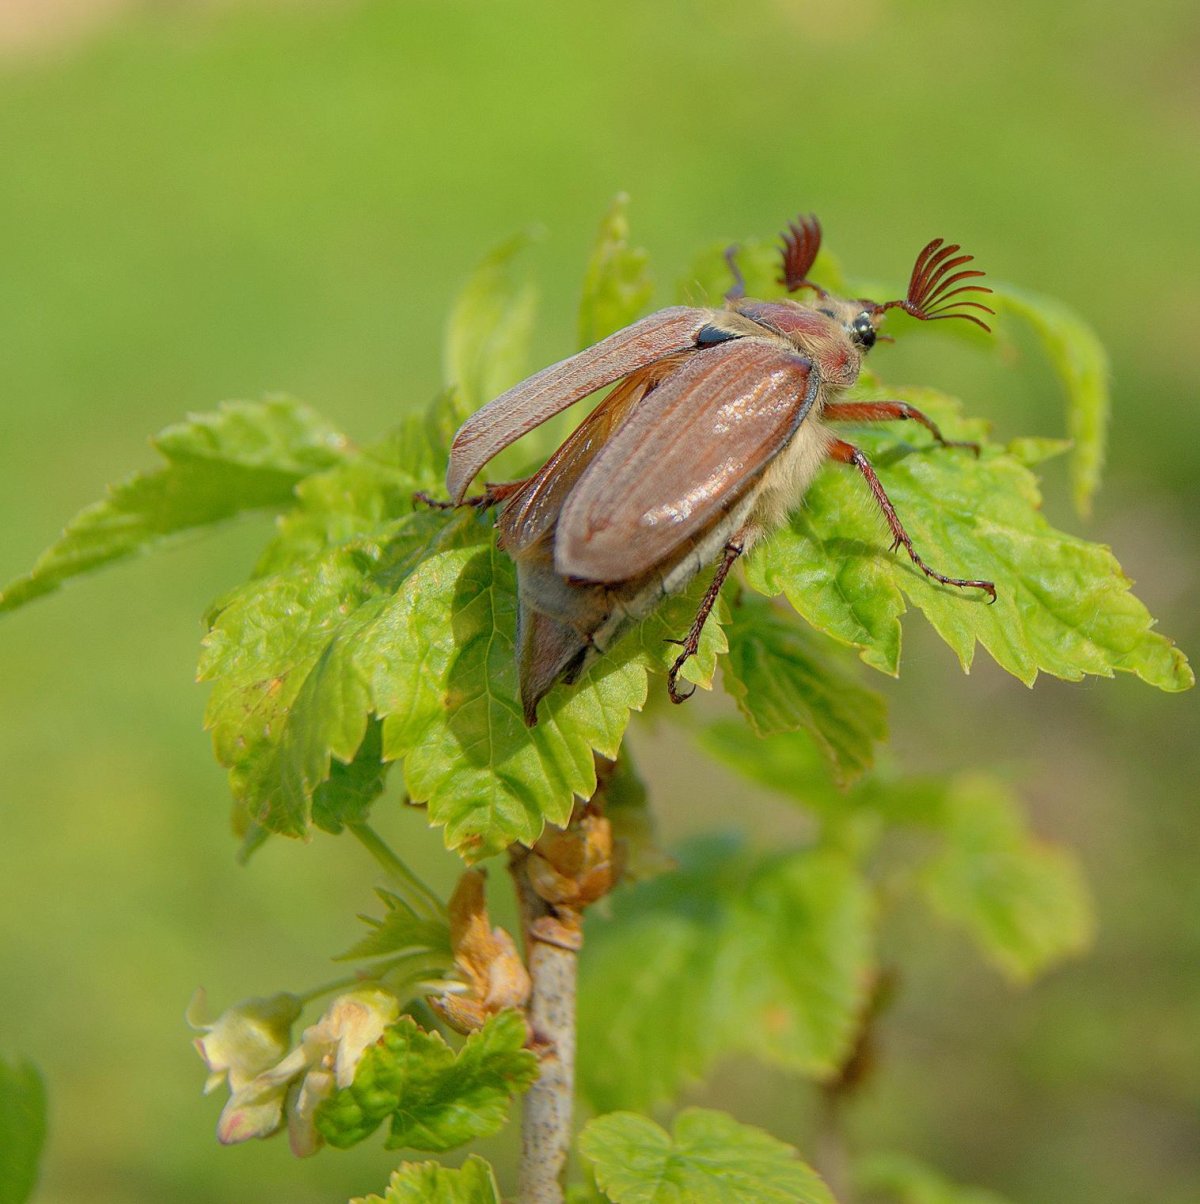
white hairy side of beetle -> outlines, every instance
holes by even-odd
[[[786,524],[791,513],[797,508],[816,473],[827,457],[830,443],[835,437],[821,421],[819,415],[825,399],[822,395],[787,445],[767,467],[758,490],[751,521],[755,528],[754,540]],[[749,540],[745,550],[749,550]]]

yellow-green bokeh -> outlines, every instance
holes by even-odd
[[[650,249],[665,303],[693,250],[721,238],[770,234],[798,211],[816,211],[847,268],[864,278],[903,279],[917,249],[936,234],[962,241],[994,275],[1065,298],[1097,326],[1114,359],[1115,416],[1108,483],[1086,528],[1070,514],[1059,466],[1048,466],[1051,518],[1113,545],[1164,629],[1195,653],[1200,446],[1192,324],[1200,312],[1198,32],[1193,5],[1179,0],[1023,0],[647,2],[393,0],[134,7],[84,42],[0,60],[0,578],[13,578],[107,482],[150,462],[144,437],[191,409],[275,389],[299,394],[357,437],[369,438],[438,385],[442,320],[455,290],[487,247],[535,221],[548,231],[530,257],[544,293],[537,359],[571,350],[578,284],[594,227],[613,192],[629,190],[636,237]],[[279,1142],[220,1151],[181,1013],[198,981],[217,1003],[314,982],[370,903],[372,864],[345,841],[273,842],[247,870],[233,865],[225,787],[200,727],[204,693],[191,684],[202,606],[246,572],[267,526],[260,521],[82,582],[0,625],[0,1045],[46,1071],[53,1109],[42,1199],[57,1202],[332,1200],[380,1187],[393,1160],[378,1144],[297,1164]],[[1200,1195],[1194,1017],[1200,1005],[1196,702],[1125,681],[1025,688],[982,665],[966,680],[917,620],[908,625],[904,679],[888,685],[899,754],[918,769],[1000,764],[1025,785],[1040,831],[1080,847],[1097,895],[1101,930],[1095,955],[1015,994],[948,934],[905,921],[888,938],[908,966],[880,1077],[849,1125],[855,1146],[904,1148],[1028,1203],[1182,1204]],[[930,330],[880,354],[884,377],[954,387],[1004,435],[1061,432],[1061,400],[1034,353],[1012,370],[971,356]],[[637,743],[672,835],[721,821],[729,780],[695,772],[686,745],[646,734]],[[781,1076],[729,1065],[701,1098],[804,1146],[810,1137],[805,1092]],[[392,797],[380,805],[380,826],[447,884],[455,864]],[[765,842],[796,823],[781,803],[759,797],[734,812]]]

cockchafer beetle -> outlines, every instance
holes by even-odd
[[[859,470],[888,523],[894,542],[925,575],[945,585],[981,590],[995,601],[993,582],[945,576],[920,558],[866,456],[829,430],[828,421],[918,421],[944,447],[979,447],[946,440],[929,417],[903,401],[837,402],[838,395],[855,383],[888,309],[900,308],[919,320],[961,318],[989,329],[977,312],[995,312],[968,294],[989,293],[960,247],[935,238],[918,255],[905,298],[883,302],[835,297],[807,279],[821,243],[820,224],[811,216],[791,223],[783,236],[781,282],[789,292],[812,289],[815,303],[747,299],[732,247],[726,256],[735,280],[722,308],[674,307],[660,310],[521,382],[477,411],[456,433],[446,474],[451,505],[499,506],[499,545],[517,565],[518,601],[517,663],[525,721],[536,725],[538,703],[557,681],[573,682],[630,624],[648,615],[665,596],[681,592],[709,562],[717,570],[667,678],[672,701],[686,700],[676,681],[683,664],[696,652],[703,627],[733,563],[765,535],[788,520],[820,465],[828,458]],[[465,497],[471,481],[493,457],[536,426],[607,385],[616,385],[535,474],[523,480],[489,485],[477,497]]]

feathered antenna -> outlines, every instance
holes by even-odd
[[[824,290],[806,278],[815,260],[821,243],[821,228],[816,216],[810,215],[789,223],[788,229],[783,235],[782,260],[783,274],[777,279],[790,293],[806,287],[814,289],[821,296],[826,295]]]
[[[977,284],[959,284],[963,281],[984,276],[984,272],[977,269],[955,271],[975,258],[969,254],[957,255],[961,248],[958,244],[944,245],[944,239],[938,238],[930,242],[919,254],[913,269],[906,298],[876,305],[874,312],[879,313],[898,306],[919,320],[935,320],[949,318],[963,318],[974,323],[990,333],[990,328],[980,317],[962,311],[968,308],[994,315],[995,311],[977,300],[951,299],[963,293],[992,293],[989,287]]]

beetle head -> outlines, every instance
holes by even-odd
[[[805,288],[814,290],[819,298],[818,311],[841,325],[852,343],[865,353],[882,337],[878,332],[884,315],[891,308],[902,308],[912,316],[924,321],[951,318],[962,318],[990,331],[985,321],[967,310],[977,310],[990,315],[995,312],[980,301],[962,298],[963,293],[991,293],[991,288],[975,283],[962,283],[984,276],[982,271],[963,267],[974,259],[970,254],[959,255],[960,247],[934,238],[916,258],[906,297],[882,303],[866,299],[846,301],[834,296],[807,278],[820,248],[821,230],[818,219],[810,215],[791,223],[783,235],[781,282],[791,293]]]
[[[824,292],[814,307],[818,312],[837,323],[849,341],[862,353],[868,351],[880,337],[877,333],[883,311],[877,312],[875,303],[870,301],[841,299]]]

